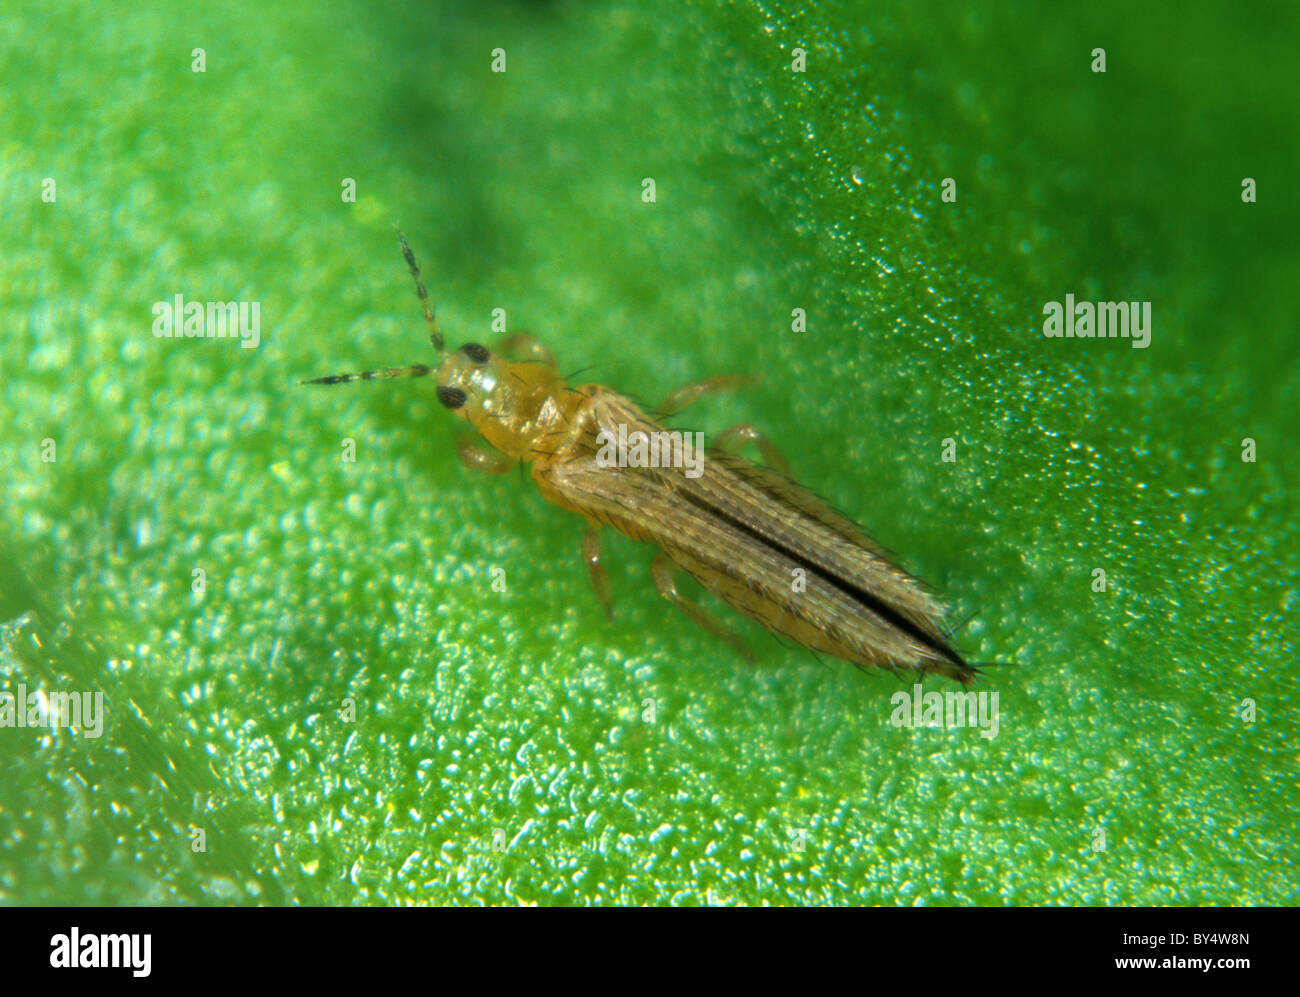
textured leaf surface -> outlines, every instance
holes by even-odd
[[[1113,1],[1050,14],[1038,4],[732,6],[409,5],[269,4],[109,6],[7,4],[0,33],[2,250],[0,618],[6,621],[0,685],[104,691],[109,715],[104,737],[0,729],[0,901],[11,903],[1294,903],[1297,527],[1297,251],[1294,15],[1218,4],[1164,17]],[[684,381],[724,371],[761,370],[764,383],[691,412],[703,429],[754,421],[786,451],[801,479],[846,511],[975,619],[961,638],[975,660],[1016,660],[982,684],[1001,698],[998,735],[890,726],[894,679],[816,663],[741,623],[760,655],[752,668],[654,595],[645,547],[607,540],[618,618],[605,621],[577,556],[582,526],[518,479],[470,477],[455,461],[456,426],[421,383],[302,389],[299,377],[428,359],[421,321],[390,230],[395,220],[408,232],[452,342],[489,340],[492,308],[547,340],[567,368],[651,402]],[[1065,296],[1153,302],[1153,345],[1043,339],[1042,305]],[[173,296],[261,302],[262,344],[153,338],[150,306]],[[807,310],[808,332],[790,333],[791,309]],[[1095,46],[1107,48],[1108,72],[1089,72]],[[1259,204],[1239,199],[1246,176],[1258,180]],[[487,72],[495,47],[507,51],[507,73]],[[957,180],[957,203],[939,201],[942,178]],[[342,178],[357,180],[357,204],[340,201]],[[794,47],[807,49],[807,73],[789,71]],[[43,177],[57,179],[57,202],[39,200]]]

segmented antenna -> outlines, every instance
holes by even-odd
[[[435,315],[431,307],[426,289],[422,281],[419,269],[413,253],[400,229],[397,232],[403,255],[416,286],[417,294],[428,330],[431,344],[438,355],[445,354],[444,340],[437,323]]]
[[[397,367],[391,367],[354,373],[330,375],[298,382],[302,384],[332,385],[365,380],[417,378],[428,376],[434,372],[434,368],[424,363]],[[445,345],[414,255],[400,228],[397,233],[402,253],[415,284],[418,297],[429,334],[430,342],[435,352],[440,356],[445,354]]]

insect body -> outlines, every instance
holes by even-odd
[[[694,466],[625,466],[606,460],[612,435],[635,440],[666,433],[663,426],[625,396],[599,385],[568,386],[545,347],[527,335],[515,335],[495,353],[475,343],[447,351],[409,246],[399,234],[402,250],[414,280],[439,365],[416,365],[318,378],[304,383],[334,384],[367,379],[434,376],[439,402],[468,421],[494,450],[462,442],[459,455],[467,465],[491,473],[505,472],[520,462],[530,463],[533,480],[547,499],[586,518],[588,526],[581,548],[597,595],[608,613],[612,606],[608,578],[601,562],[600,529],[604,525],[661,549],[650,569],[658,591],[706,629],[736,645],[748,658],[748,647],[709,610],[679,592],[674,579],[680,569],[731,606],[802,646],[858,664],[917,674],[938,673],[968,685],[979,672],[952,647],[940,602],[847,518],[788,477],[782,457],[757,429],[738,425],[717,438]],[[673,414],[706,393],[734,388],[742,378],[720,377],[688,385],[668,397],[657,414]],[[771,467],[757,466],[728,451],[728,444],[753,440]]]

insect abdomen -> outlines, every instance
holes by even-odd
[[[802,645],[860,665],[939,673],[967,684],[978,674],[951,646],[943,626],[943,608],[918,581],[894,563],[856,525],[807,490],[769,468],[755,466],[734,455],[709,450],[697,477],[675,467],[601,467],[585,437],[596,427],[626,426],[629,431],[650,432],[660,429],[624,397],[603,390],[592,392],[588,426],[571,425],[566,459],[534,467],[534,478],[547,498],[632,537],[659,545],[675,564],[738,611]]]
[[[944,640],[937,618],[927,628],[913,624],[896,610],[832,577],[804,558],[797,558],[769,546],[763,555],[744,558],[706,557],[665,542],[666,553],[681,568],[733,608],[754,619],[768,629],[811,649],[864,666],[905,669],[921,673],[935,672],[968,684],[977,675]],[[749,564],[748,574],[737,571],[738,564]],[[733,536],[732,543],[745,541]],[[728,545],[720,542],[717,550]]]

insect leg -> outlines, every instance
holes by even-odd
[[[489,474],[503,474],[514,468],[517,462],[497,452],[483,449],[471,438],[462,438],[457,441],[457,452],[461,461],[467,468]]]
[[[597,597],[601,603],[608,618],[613,619],[612,599],[608,575],[601,562],[600,526],[590,521],[582,541],[582,556],[589,569],[591,581]]]
[[[752,375],[719,375],[703,380],[689,383],[671,392],[655,411],[660,415],[665,417],[678,413],[705,395],[726,392],[755,383],[759,379]]]
[[[555,361],[552,353],[542,342],[529,333],[521,331],[510,335],[497,344],[495,351],[511,360],[535,362],[554,367]]]
[[[731,631],[711,612],[696,602],[682,595],[677,589],[674,577],[678,569],[666,552],[661,551],[652,562],[651,571],[654,582],[660,594],[681,609],[695,622],[713,634],[728,641],[748,660],[753,661],[753,653],[744,641]]]
[[[738,443],[737,450],[747,441],[754,441],[768,465],[786,477],[790,476],[788,464],[781,453],[762,431],[750,424],[739,424],[724,431],[714,439],[713,445],[719,449],[730,449],[733,444]]]

